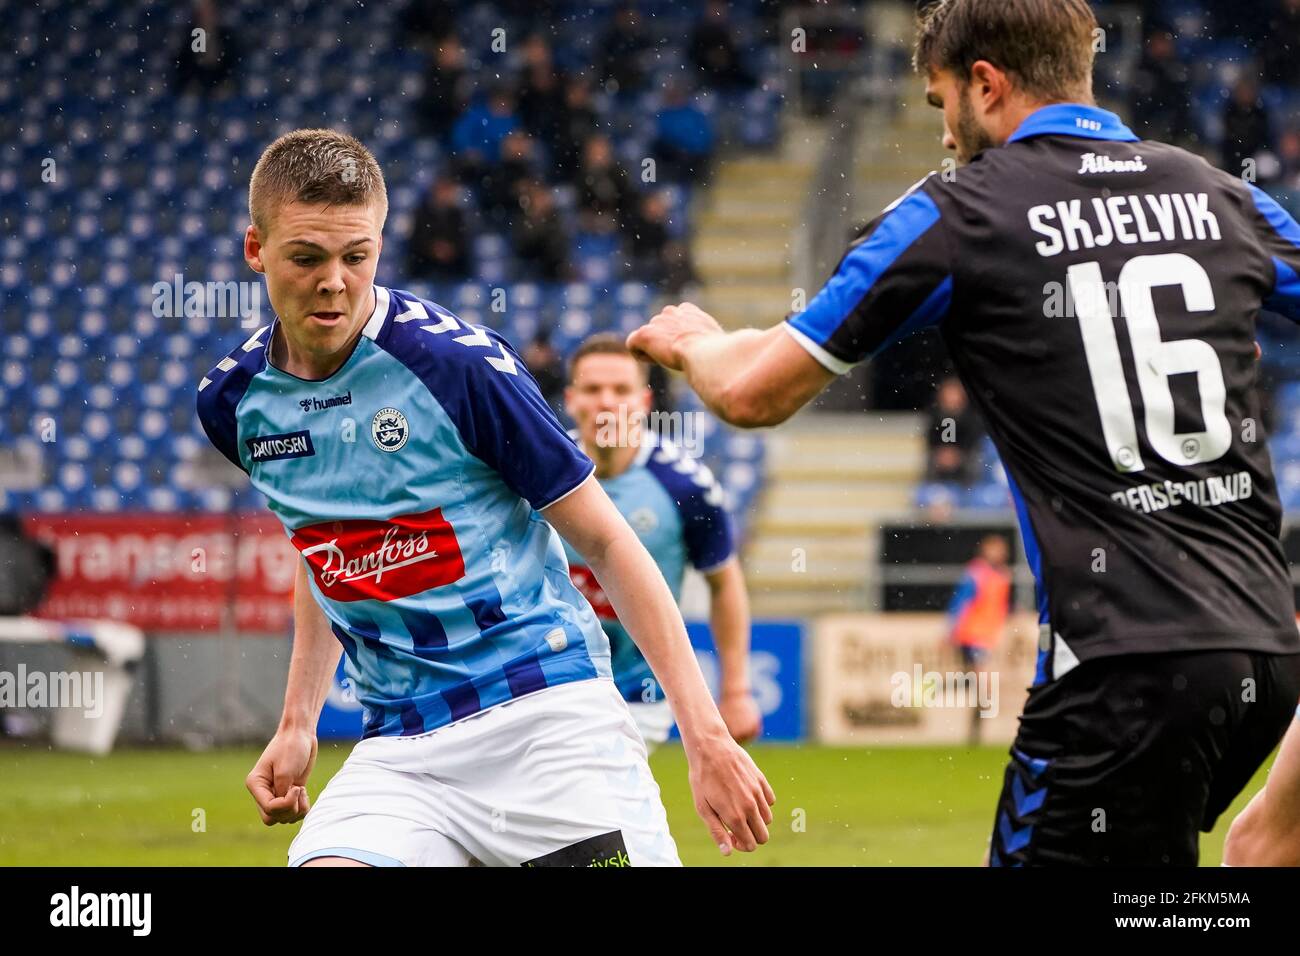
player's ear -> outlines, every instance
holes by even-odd
[[[262,256],[263,246],[256,226],[250,223],[245,234],[244,250],[245,260],[252,270],[260,274],[265,272]]]
[[[970,85],[974,96],[986,112],[994,108],[1007,92],[1008,79],[1005,73],[987,60],[978,60],[972,65],[970,73]]]

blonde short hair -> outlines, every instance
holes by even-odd
[[[262,154],[252,173],[249,190],[249,212],[253,223],[263,237],[267,235],[271,218],[277,207],[287,202],[352,206],[365,206],[377,199],[382,203],[382,216],[386,218],[388,203],[383,175],[372,153],[359,141],[350,135],[327,129],[302,129],[283,135],[270,144]]]

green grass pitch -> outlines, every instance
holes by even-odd
[[[955,748],[842,749],[808,746],[757,746],[751,750],[779,796],[769,844],[754,854],[722,859],[692,808],[683,753],[678,745],[661,749],[651,761],[685,865],[977,865],[981,859],[1006,758],[1005,747]],[[248,748],[195,752],[175,750],[122,750],[103,759],[50,751],[39,745],[0,745],[0,865],[47,865],[282,866],[296,827],[261,825],[242,781],[260,751]],[[1265,781],[1262,769],[1213,833],[1202,837],[1202,865],[1218,865],[1228,822]],[[348,746],[323,745],[308,791],[315,796],[348,755]],[[201,809],[203,829],[194,822]]]

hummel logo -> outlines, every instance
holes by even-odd
[[[1123,160],[1117,161],[1108,156],[1091,153],[1086,153],[1081,156],[1082,164],[1077,173],[1082,174],[1140,172],[1148,169],[1140,155],[1130,160]]]
[[[298,403],[304,412],[325,409],[353,404],[350,390],[344,395],[331,397],[323,400],[313,397],[300,400]]]

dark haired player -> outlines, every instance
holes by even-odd
[[[1287,730],[1300,692],[1300,648],[1289,571],[1278,540],[1281,512],[1267,448],[1252,434],[1257,421],[1255,320],[1265,305],[1300,320],[1300,226],[1265,194],[1181,149],[1140,139],[1093,100],[1091,81],[1096,20],[1085,0],[943,0],[921,16],[916,63],[927,79],[927,100],[945,115],[944,143],[965,164],[952,176],[930,175],[861,232],[809,308],[774,329],[727,334],[691,304],[666,309],[628,339],[634,350],[686,376],[708,406],[731,423],[754,427],[781,423],[841,374],[916,329],[936,325],[1001,454],[1038,587],[1041,652],[995,818],[990,856],[992,864],[1195,864],[1199,829],[1209,830]]]

